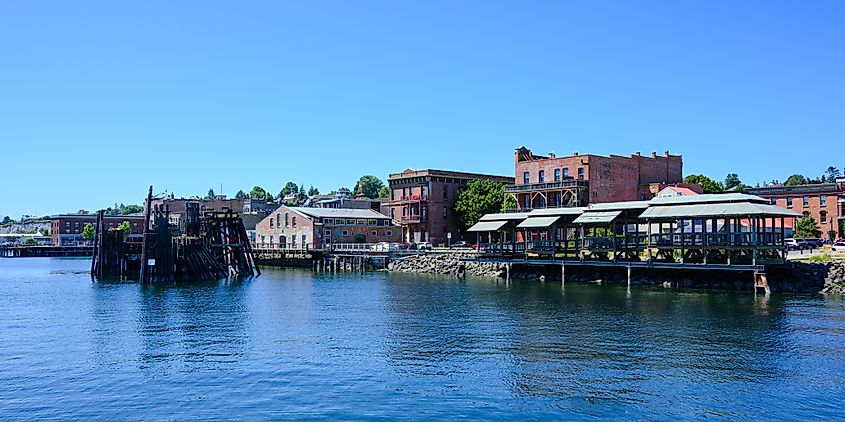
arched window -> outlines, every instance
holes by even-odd
[[[289,225],[289,213],[286,212],[285,215],[285,227],[288,227]]]
[[[292,217],[292,221],[291,225],[292,227],[296,227],[296,216],[294,216]]]

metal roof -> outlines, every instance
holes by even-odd
[[[611,222],[620,215],[622,211],[617,210],[615,211],[608,211],[586,212],[574,220],[573,223],[580,224],[584,224],[607,223]]]
[[[649,207],[651,201],[624,201],[620,202],[616,202],[602,203],[591,204],[584,212],[601,211],[623,210],[638,209],[645,209]]]
[[[389,217],[371,209],[332,208],[317,208],[295,207],[287,207],[291,210],[306,215],[319,218],[350,218],[373,219],[389,219]]]
[[[527,218],[529,214],[522,212],[516,212],[512,213],[498,213],[486,214],[480,218],[480,221],[498,221],[521,220]]]
[[[774,205],[746,202],[740,203],[713,203],[680,205],[658,206],[651,207],[643,212],[639,217],[642,219],[657,219],[666,218],[666,219],[687,217],[694,218],[709,217],[732,216],[746,217],[749,216],[767,216],[800,217],[801,215],[797,213]]]
[[[467,230],[469,232],[484,232],[497,231],[501,229],[508,221],[480,221],[474,225]]]
[[[560,217],[558,216],[551,216],[547,217],[530,217],[518,225],[517,224],[517,228],[544,228],[549,227],[555,223]]]
[[[768,203],[769,201],[758,196],[741,193],[725,193],[723,194],[706,194],[687,196],[655,197],[649,201],[651,205],[677,205],[690,204],[713,203],[744,202],[751,202]]]
[[[528,213],[528,217],[545,216],[576,216],[581,214],[587,209],[583,207],[559,207],[557,208],[547,208],[535,209]]]

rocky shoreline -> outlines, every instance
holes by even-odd
[[[777,293],[820,293],[845,296],[845,263],[839,262],[820,263],[804,262],[791,262],[786,265],[770,268],[766,274],[771,291]],[[754,287],[753,277],[745,272],[685,270],[659,270],[632,268],[631,285],[658,286],[670,288],[690,288],[724,290],[752,291]],[[451,254],[420,254],[389,262],[388,271],[392,272],[452,275],[457,273],[461,259],[476,257],[471,253]],[[566,271],[566,281],[606,284],[627,284],[627,269],[618,267],[595,267],[567,266]],[[511,269],[510,277],[514,279],[533,280],[561,280],[560,266],[529,266],[514,264]],[[466,262],[465,271],[468,276],[490,278],[502,278],[506,276],[505,264]]]

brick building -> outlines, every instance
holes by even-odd
[[[332,243],[364,243],[399,242],[401,238],[401,228],[393,223],[387,216],[371,209],[307,208],[302,207],[280,206],[256,225],[256,246],[263,248],[310,249],[319,248]]]
[[[487,179],[513,185],[514,179],[510,177],[428,169],[424,170],[414,170],[408,169],[400,173],[390,174],[388,178],[390,197],[385,207],[393,220],[402,226],[402,239],[406,242],[415,242],[428,241],[435,245],[449,243],[448,234],[451,233],[453,242],[464,238],[464,233],[461,233],[459,224],[453,213],[453,207],[459,191],[471,180]]]
[[[84,242],[82,232],[86,224],[90,223],[96,226],[97,214],[59,214],[51,217],[51,241],[53,245],[60,246],[73,246]],[[142,234],[144,217],[141,215],[127,215],[104,216],[104,224],[106,229],[114,228],[127,220],[130,224],[130,229],[132,234]]]
[[[814,218],[818,224],[824,238],[831,237],[835,239],[845,237],[845,196],[845,178],[840,178],[834,183],[827,183],[784,186],[773,186],[749,189],[748,193],[769,199],[771,203]]]
[[[653,152],[650,156],[643,156],[637,153],[629,157],[616,155],[604,156],[589,154],[582,155],[575,153],[569,156],[558,157],[552,153],[546,156],[536,155],[523,146],[515,150],[514,159],[516,184],[506,187],[506,194],[516,200],[517,211],[541,208],[575,206],[584,206],[591,203],[644,200],[650,199],[666,186],[674,185],[688,187],[683,184],[683,168],[681,155],[670,155],[667,150],[662,157]]]

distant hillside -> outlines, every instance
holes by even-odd
[[[14,222],[10,224],[0,226],[0,234],[13,233],[35,233],[40,231],[41,233],[45,234],[49,233],[50,225],[51,225],[50,221],[28,221],[24,223]]]

